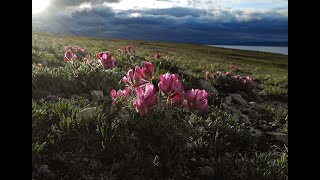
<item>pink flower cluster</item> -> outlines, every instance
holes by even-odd
[[[235,75],[234,78],[245,84],[250,84],[254,81],[252,81],[252,77],[249,75],[247,75],[245,79],[241,77],[243,76],[240,75]]]
[[[246,78],[243,78],[241,75],[237,74],[233,76],[234,79],[238,80],[243,83],[245,84],[249,84],[253,82],[252,77],[249,75],[246,76]],[[227,72],[223,73],[219,71],[217,71],[217,72],[213,74],[216,76],[224,76],[233,77],[231,76],[231,72]]]
[[[167,103],[172,105],[174,103],[180,103],[182,102],[184,98],[182,94],[184,90],[184,88],[181,82],[178,78],[178,76],[177,74],[173,74],[167,73],[163,75],[161,73],[159,79],[160,79],[160,83],[159,81],[158,86],[162,94],[167,97]]]
[[[130,89],[131,88],[127,87],[123,90],[120,90],[116,91],[113,89],[111,90],[110,95],[112,99],[112,104],[119,108],[122,102],[121,100],[122,100],[121,98],[125,97],[129,97],[130,95]]]
[[[70,61],[72,61],[77,59],[77,55],[73,52],[73,50],[72,46],[68,46],[66,47],[65,48],[64,60],[65,62]]]
[[[230,67],[230,69],[240,70],[241,69],[240,66],[232,65],[228,66]]]
[[[187,91],[185,95],[186,98],[187,99],[183,101],[183,107],[188,107],[192,112],[197,113],[198,113],[207,109],[208,107],[208,102],[207,97],[208,99],[208,94],[205,90],[193,89],[188,91]]]
[[[76,50],[76,52],[84,52],[84,49],[83,48],[77,47]]]
[[[120,90],[119,89],[117,93],[114,89],[110,93],[114,105],[118,107],[117,99],[121,97],[126,97],[130,96],[130,89],[135,91],[136,96],[133,102],[135,109],[142,117],[149,113],[152,108],[157,104],[156,88],[154,86],[151,82],[153,78],[154,74],[154,66],[149,62],[144,62],[144,66],[141,68],[137,65],[134,72],[131,68],[121,80],[126,86],[125,90]],[[170,105],[174,104],[178,104],[185,108],[189,108],[192,112],[197,113],[201,112],[206,110],[208,106],[207,101],[208,93],[204,90],[194,89],[187,91],[186,95],[184,95],[184,88],[181,82],[178,78],[177,74],[166,73],[165,75],[160,74],[160,81],[158,84],[159,89],[163,95],[167,98],[167,104]]]
[[[127,54],[125,53],[130,54],[134,53],[133,47],[131,46],[126,46],[118,50],[118,53],[121,54]]]
[[[159,53],[155,53],[154,56],[156,59],[160,59],[161,58],[161,54]]]
[[[241,75],[237,74],[233,76],[232,77],[232,73],[228,71],[226,72],[224,72],[218,71],[214,73],[210,73],[209,71],[206,71],[204,76],[205,76],[206,81],[207,80],[212,80],[214,76],[215,77],[228,77],[233,78],[244,84],[248,85],[252,85],[253,81],[251,76],[249,75],[246,76],[246,78],[243,78]]]
[[[105,52],[101,52],[96,55],[96,56],[98,59],[101,65],[103,65],[103,67],[107,69],[111,68],[115,66],[115,59],[107,49]]]
[[[65,47],[64,61],[66,62],[69,61],[73,61],[77,59],[82,59],[82,61],[90,65],[94,64],[93,63],[93,60],[91,54],[92,53],[85,53],[85,51],[84,49],[79,47],[75,48],[72,47],[72,46],[69,46]],[[105,52],[101,52],[96,55],[96,57],[101,65],[105,68],[107,69],[111,68],[115,66],[115,59],[107,49]]]
[[[185,108],[189,108],[192,112],[197,113],[204,111],[208,108],[207,99],[208,95],[206,91],[197,89],[192,89],[188,91],[187,91],[184,96],[184,88],[181,82],[178,78],[178,74],[173,74],[167,73],[164,75],[160,74],[160,81],[158,85],[161,92],[166,98],[167,96],[167,104],[171,105],[175,103],[175,104],[179,104],[183,107]]]
[[[156,89],[155,88],[153,84],[149,83],[143,87],[139,87],[135,89],[136,93],[136,98],[133,103],[134,108],[135,106],[136,111],[140,113],[141,116],[143,116],[147,114],[157,103]]]
[[[92,56],[91,58],[91,53],[88,53],[83,59],[84,62],[90,65],[93,63]]]
[[[92,60],[91,55],[90,53],[86,54],[84,48],[82,48],[78,47],[74,48],[72,46],[69,46],[65,47],[64,61],[66,62],[69,61],[73,61],[77,59],[82,59],[82,61],[88,64],[92,64]]]
[[[116,102],[117,98],[124,97],[129,97],[130,95],[130,91],[131,89],[135,91],[136,96],[134,100],[133,105],[138,113],[142,116],[146,115],[157,103],[156,90],[153,84],[149,83],[152,81],[154,74],[154,69],[153,65],[149,62],[144,62],[144,67],[140,68],[139,66],[136,66],[134,72],[131,68],[127,73],[127,75],[122,78],[121,81],[127,86],[124,91],[120,90],[118,90],[119,93],[114,93],[117,92],[113,89],[110,93],[111,96],[113,101],[113,105],[115,105],[118,107]]]
[[[139,87],[148,83],[151,81],[154,75],[154,69],[153,65],[149,62],[144,62],[144,66],[142,69],[138,66],[135,67],[135,72],[131,69],[128,71],[126,76],[121,79],[121,81],[127,85],[132,87],[135,88]]]

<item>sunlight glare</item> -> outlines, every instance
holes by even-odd
[[[36,14],[41,12],[45,9],[47,8],[50,3],[50,0],[32,0],[32,14]]]

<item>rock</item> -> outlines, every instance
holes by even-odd
[[[250,102],[247,104],[252,105],[258,104],[255,102]]]
[[[231,97],[233,102],[235,102],[237,104],[245,106],[248,106],[247,102],[244,100],[240,94],[230,94]]]
[[[228,110],[228,108],[227,104],[223,103],[221,103],[221,105],[222,109],[227,110]]]
[[[75,94],[74,94],[69,97],[71,98],[78,99],[82,98],[81,97]]]
[[[288,142],[288,134],[275,132],[267,132],[265,133],[273,136],[278,140],[281,141]]]
[[[254,128],[250,127],[250,132],[252,132],[252,135],[256,137],[260,137],[263,133],[262,131]]]
[[[89,99],[83,99],[83,103],[84,102],[87,104],[90,102]]]
[[[59,99],[59,97],[55,95],[47,95],[46,98],[48,99],[55,100]]]
[[[230,105],[231,105],[232,100],[231,96],[229,96],[225,97],[225,101],[224,99],[225,104]]]
[[[214,169],[212,167],[208,166],[203,166],[205,167],[200,167],[199,170],[199,175],[206,176],[213,176],[214,174]]]
[[[209,93],[216,94],[214,95],[219,95],[219,93],[217,89],[209,83],[208,82],[204,80],[200,80],[199,82],[201,87],[207,91]]]
[[[41,64],[42,64],[43,67],[47,67],[48,66],[48,62],[45,60],[43,60]]]
[[[261,127],[262,130],[267,131],[271,128],[266,124],[263,124]]]
[[[101,109],[100,109],[96,107],[89,107],[91,108],[86,108],[80,111],[78,115],[77,116],[78,119],[83,118],[86,120],[89,120],[93,118],[97,111],[100,111],[101,113]]]
[[[240,117],[241,113],[242,115],[241,111],[234,108],[230,106],[227,107],[228,109],[235,118],[236,121],[238,121]]]
[[[239,121],[244,123],[250,126],[251,126],[251,123],[247,115],[242,114],[242,112],[240,110],[236,109],[235,108],[231,106],[227,106],[226,103],[221,103],[222,108],[230,112],[234,117],[236,121]]]
[[[240,113],[240,118],[239,118],[241,122],[245,123],[246,124],[251,126],[251,123],[247,115],[241,114]]]
[[[262,90],[263,90],[263,85],[261,84],[260,83],[257,87],[257,89]]]
[[[245,108],[247,109],[245,109],[242,111],[244,115],[245,113],[246,115],[250,113],[251,109]]]
[[[200,158],[200,162],[204,163],[210,161],[208,159],[204,158]]]
[[[100,90],[94,90],[91,92],[91,96],[92,95],[94,99],[99,100],[103,100],[103,92]]]
[[[49,179],[55,179],[55,174],[49,169],[48,165],[41,165],[38,169],[38,171],[39,173],[44,175],[45,176]]]

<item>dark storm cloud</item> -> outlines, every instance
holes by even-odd
[[[105,2],[115,3],[121,1],[119,0],[53,0],[52,3],[53,4],[56,6],[62,7],[65,6],[77,6],[83,3],[84,3],[101,4]]]
[[[52,15],[42,19],[38,18],[33,18],[33,29],[71,35],[75,35],[103,37],[150,40],[168,41],[207,44],[257,44],[261,43],[279,45],[286,45],[288,37],[287,32],[288,31],[287,18],[278,12],[247,12],[238,10],[234,11],[221,10],[214,13],[199,9],[177,7],[162,9],[132,10],[124,10],[116,12],[113,9],[103,6],[96,5],[89,9],[75,11],[69,15],[61,13]]]

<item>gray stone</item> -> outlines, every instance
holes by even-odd
[[[234,117],[236,121],[238,121],[240,117],[241,113],[241,111],[234,108],[230,106],[228,106],[228,109]]]
[[[49,66],[48,65],[48,62],[45,60],[42,61],[42,66],[45,67]]]
[[[288,134],[276,132],[267,132],[265,133],[273,136],[278,140],[281,141],[288,142]]]
[[[78,119],[83,118],[86,120],[88,120],[92,119],[97,111],[100,111],[101,113],[101,109],[100,109],[96,107],[89,107],[91,108],[86,108],[80,111],[78,115],[77,116]]]
[[[227,105],[231,105],[232,100],[231,96],[227,96],[227,98],[226,96],[224,101]]]
[[[252,132],[252,135],[256,137],[260,137],[263,133],[261,130],[250,127],[250,132]]]
[[[70,96],[70,98],[79,99],[82,97],[75,94],[74,94]]]
[[[261,129],[265,130],[263,131],[267,131],[271,128],[266,124],[263,124],[261,127]]]
[[[255,102],[250,102],[247,104],[252,105],[258,104]]]
[[[233,102],[240,105],[247,106],[248,106],[247,102],[244,100],[240,94],[230,94],[231,97]]]
[[[89,99],[83,99],[83,103],[84,102],[88,104],[90,102]]]
[[[42,165],[38,168],[38,172],[41,174],[43,174],[49,179],[55,179],[55,174],[49,169],[48,165]]]
[[[92,97],[96,99],[97,100],[103,100],[103,92],[100,90],[93,90],[91,93]]]
[[[46,98],[48,99],[55,100],[59,99],[59,97],[55,95],[47,95]]]
[[[244,123],[250,126],[252,125],[247,115],[243,114],[242,113],[240,110],[236,109],[235,108],[231,106],[227,106],[226,103],[221,103],[222,108],[225,110],[229,111],[234,117],[236,121],[239,121]]]
[[[214,174],[214,169],[212,167],[208,166],[203,166],[205,167],[200,167],[199,169],[199,173],[200,175],[209,176],[213,176]]]
[[[241,114],[240,115],[240,121],[246,124],[251,126],[251,123],[247,115]]]
[[[200,86],[209,93],[217,95],[219,95],[219,93],[217,89],[208,82],[204,80],[200,80],[199,83],[200,81]]]
[[[210,161],[208,159],[204,158],[200,158],[200,162],[204,163]]]
[[[263,86],[264,85],[260,84],[256,87],[260,90],[263,90]]]
[[[221,103],[221,105],[222,109],[227,110],[228,110],[228,108],[227,104],[223,103]]]

